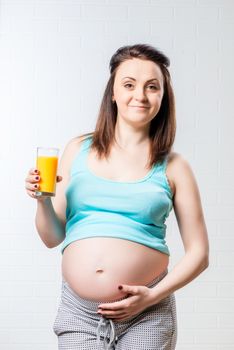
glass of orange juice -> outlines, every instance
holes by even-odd
[[[59,150],[58,148],[44,147],[37,147],[37,154],[36,167],[39,171],[39,173],[40,179],[38,183],[39,184],[39,188],[36,192],[35,190],[35,195],[39,197],[42,196],[51,196],[49,197],[55,196],[56,190],[56,181],[58,162],[58,158]]]

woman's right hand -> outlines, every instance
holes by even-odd
[[[29,171],[27,176],[25,180],[25,186],[27,194],[31,197],[38,200],[46,200],[44,199],[48,197],[37,197],[34,193],[40,189],[39,180],[40,182],[40,177],[39,170],[35,169],[36,168],[31,168]],[[56,182],[58,182],[62,181],[62,176],[57,175],[56,180]]]

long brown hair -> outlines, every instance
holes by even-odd
[[[170,74],[167,68],[170,64],[169,58],[163,53],[157,49],[147,44],[134,44],[120,47],[111,58],[109,66],[110,72],[110,77],[107,83],[102,100],[96,124],[95,131],[90,133],[84,134],[81,136],[92,136],[91,148],[95,150],[99,158],[105,157],[108,158],[111,146],[115,138],[115,127],[117,115],[117,105],[112,101],[114,81],[117,69],[121,63],[128,59],[137,58],[144,60],[149,60],[154,62],[160,67],[164,80],[164,93],[161,104],[160,109],[157,114],[157,118],[153,118],[150,123],[149,134],[151,142],[150,146],[149,167],[151,167],[158,162],[162,162],[166,155],[170,152],[174,142],[176,129],[175,104],[175,100],[171,82]]]

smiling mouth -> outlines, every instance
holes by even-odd
[[[142,106],[131,106],[129,107],[140,108],[144,109],[147,108],[148,109],[150,107]]]

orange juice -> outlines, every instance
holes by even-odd
[[[58,157],[43,156],[39,156],[38,158],[37,156],[37,168],[40,172],[39,191],[48,193],[55,194],[56,177],[58,161]]]
[[[39,187],[37,191],[35,191],[35,195],[38,196],[55,196],[56,188],[56,179],[57,173],[58,159],[59,149],[57,148],[45,147],[37,147],[37,154],[36,167],[39,171],[39,173],[40,179],[38,183]]]

